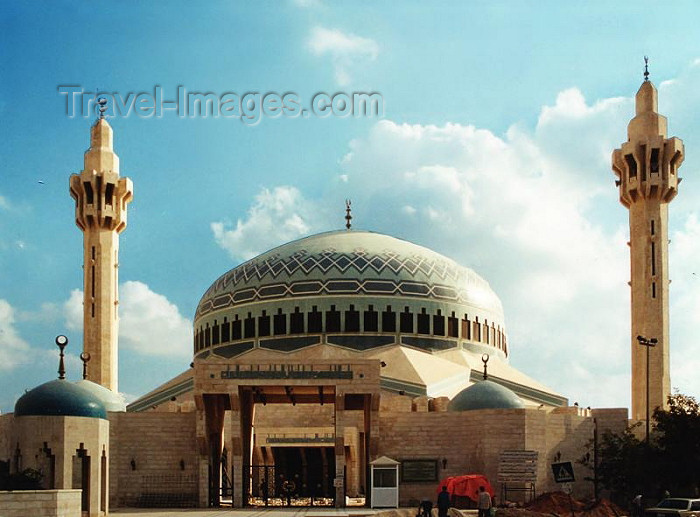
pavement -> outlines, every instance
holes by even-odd
[[[375,510],[367,508],[345,508],[341,509],[329,508],[248,508],[244,509],[236,508],[178,509],[149,509],[127,508],[110,509],[110,514],[132,517],[166,517],[180,515],[185,515],[189,517],[315,517],[357,517],[370,516],[386,510]]]

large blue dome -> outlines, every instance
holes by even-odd
[[[57,379],[40,385],[21,396],[16,403],[14,412],[15,416],[75,416],[107,419],[107,414],[104,404],[94,395],[84,388],[66,380]]]
[[[506,387],[489,380],[484,380],[466,388],[459,393],[452,399],[448,405],[448,411],[464,411],[482,409],[516,409],[525,407],[522,400],[511,390]]]

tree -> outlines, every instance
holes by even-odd
[[[627,428],[620,434],[614,433],[608,430],[604,432],[599,442],[597,454],[598,459],[597,465],[593,465],[593,458],[589,452],[578,462],[595,471],[594,477],[599,485],[609,490],[611,500],[622,506],[627,506],[636,493],[645,492],[648,482],[646,465],[647,449],[643,441],[639,440],[635,434],[635,429],[639,424]],[[586,478],[592,481],[594,478]],[[593,445],[592,441],[589,446]]]
[[[662,410],[658,409],[654,411],[654,442],[659,454],[659,462],[657,466],[667,482],[668,486],[661,488],[671,491],[672,494],[692,496],[697,494],[700,487],[700,406],[694,397],[676,393],[668,398],[668,410]]]
[[[647,504],[654,504],[666,490],[677,496],[696,496],[700,487],[700,405],[693,397],[676,393],[668,398],[668,410],[656,409],[653,414],[653,424],[649,444],[637,437],[636,429],[640,424],[629,427],[620,435],[606,430],[598,444],[597,465],[593,465],[593,459],[596,455],[587,454],[578,462],[594,470],[598,484],[611,491],[611,499],[626,507],[636,494],[643,494]]]

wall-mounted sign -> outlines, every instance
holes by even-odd
[[[401,459],[401,481],[405,483],[410,482],[434,482],[438,480],[438,463],[436,459]]]
[[[501,453],[500,458],[498,474],[498,481],[503,483],[512,482],[527,482],[534,483],[537,477],[538,455],[538,451],[520,450],[506,450]]]

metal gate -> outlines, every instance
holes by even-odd
[[[244,467],[243,492],[246,496],[245,501],[246,506],[305,507],[335,507],[335,491],[332,478],[328,477],[328,473],[310,472],[306,466],[297,472],[286,472],[273,465],[253,465]]]

